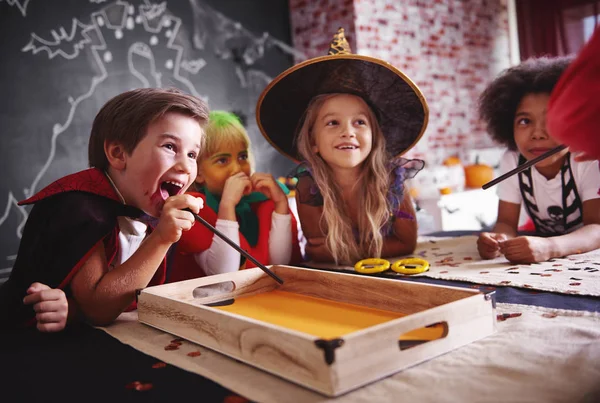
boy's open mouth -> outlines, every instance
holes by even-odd
[[[163,199],[166,200],[168,197],[173,196],[179,194],[185,184],[181,184],[183,183],[172,181],[165,181],[161,183],[160,188],[160,192]]]

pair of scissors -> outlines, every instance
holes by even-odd
[[[369,259],[364,259],[357,262],[354,267],[355,271],[365,274],[381,273],[391,268],[395,272],[403,274],[415,274],[422,273],[429,270],[429,263],[427,260],[418,258],[411,258],[401,259],[391,264],[388,260],[380,258],[367,258]]]

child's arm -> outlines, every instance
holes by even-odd
[[[240,266],[240,253],[233,248],[219,237],[215,235],[209,248],[202,252],[194,254],[195,260],[202,269],[205,275],[212,275],[224,273],[234,272],[238,270]],[[240,245],[239,230],[239,225],[237,221],[233,221],[218,219],[216,223],[215,227],[237,245]]]
[[[272,175],[264,173],[255,173],[251,176],[251,180],[254,190],[262,193],[267,197],[274,202],[275,206],[271,222],[271,229],[269,235],[269,264],[289,264],[291,259],[292,251],[292,240],[291,217],[288,203],[287,196],[282,189],[276,182]]]
[[[414,218],[410,219],[396,218],[393,225],[394,233],[392,236],[385,237],[384,239],[382,251],[382,257],[400,256],[412,253],[415,250],[417,242],[417,226],[416,213],[413,206],[412,200],[408,192],[405,192],[400,207],[400,211],[409,215]]]
[[[240,201],[242,197],[252,191],[252,184],[249,177],[244,172],[239,172],[227,179],[223,189],[219,206],[218,217],[216,224],[216,228],[231,239],[236,245],[240,245],[239,232],[239,226],[235,212],[235,208]],[[198,264],[203,270],[205,275],[212,275],[237,271],[240,266],[240,254],[219,237],[214,236],[213,241],[208,249],[202,252],[195,254],[195,259]]]
[[[215,236],[209,248],[203,252],[195,254],[195,260],[202,269],[205,275],[211,275],[238,271],[240,264],[240,254],[228,244],[220,238]],[[292,245],[291,214],[283,215],[273,212],[269,242],[269,261],[263,264],[289,264],[291,259]],[[238,245],[240,244],[239,235],[239,224],[235,221],[230,221],[218,219],[216,224],[216,228]]]
[[[334,262],[333,256],[325,244],[325,235],[321,230],[320,225],[320,221],[322,214],[323,206],[313,206],[302,202],[299,189],[297,189],[296,196],[298,215],[301,224],[302,230],[307,242],[305,249],[305,253],[309,259],[321,262]]]
[[[491,259],[500,255],[500,243],[510,238],[517,236],[518,223],[521,208],[520,204],[512,203],[500,200],[498,207],[497,221],[491,232],[484,232],[480,234],[477,242],[477,246],[480,256],[485,259]]]
[[[501,251],[510,262],[529,263],[545,261],[549,259],[575,254],[583,253],[600,248],[600,198],[587,200],[583,202],[583,227],[571,233],[563,235],[547,238],[523,236],[512,239],[505,242],[501,245]]]
[[[271,229],[269,235],[269,264],[289,264],[291,260],[292,254],[293,239],[292,238],[292,225],[291,214],[281,214],[274,211],[272,215],[271,224]]]
[[[164,258],[170,246],[180,238],[182,231],[190,229],[194,222],[194,218],[191,213],[182,210],[188,207],[197,214],[200,209],[201,199],[197,199],[190,195],[184,194],[167,198],[161,213],[159,223],[155,229],[142,243],[129,259],[109,272],[103,242],[99,243],[73,278],[71,284],[73,296],[83,314],[92,324],[103,325],[111,322],[133,302],[136,290],[147,286]]]

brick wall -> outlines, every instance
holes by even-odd
[[[301,50],[309,58],[326,55],[331,39],[339,27],[343,27],[346,33],[346,37],[352,49],[356,49],[354,0],[289,0],[293,43],[295,48]]]
[[[468,149],[494,146],[477,117],[476,109],[478,96],[489,82],[503,69],[510,65],[508,17],[506,0],[377,0],[329,1],[290,0],[291,19],[295,46],[311,57],[322,55],[326,51],[328,42],[338,26],[344,26],[352,39],[353,52],[381,58],[391,63],[407,74],[422,90],[429,104],[430,114],[428,128],[419,144],[411,151],[410,156],[424,158],[430,163],[440,162],[449,155],[462,154]]]

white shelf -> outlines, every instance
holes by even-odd
[[[417,215],[419,222],[419,233],[422,234],[439,231],[478,230],[493,226],[497,217],[498,201],[498,197],[493,189],[489,190],[475,189],[466,189],[468,190],[445,195],[441,195],[437,198],[418,200],[416,202],[420,210]]]

